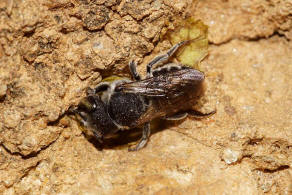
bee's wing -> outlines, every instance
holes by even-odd
[[[192,69],[182,69],[174,72],[170,72],[162,75],[152,77],[139,81],[120,84],[122,85],[117,86],[116,90],[119,91],[138,94],[143,96],[154,97],[175,97],[181,95],[187,91],[185,90],[192,90],[203,82],[204,78],[204,74],[198,70]]]
[[[116,90],[128,93],[133,93],[145,96],[152,96],[150,97],[159,96],[165,96],[165,90],[163,86],[164,85],[165,87],[165,84],[164,84],[158,80],[154,80],[153,77],[151,78],[135,82],[127,83],[117,86]],[[160,86],[158,85],[156,84],[160,84]],[[156,86],[156,87],[153,86],[157,85]]]

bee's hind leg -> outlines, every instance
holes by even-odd
[[[186,113],[188,113],[188,117],[189,116],[199,119],[203,118],[208,117],[216,113],[216,110],[214,110],[208,113],[203,113],[199,111],[194,110],[190,110]]]
[[[145,122],[143,129],[142,136],[139,142],[135,147],[127,149],[129,150],[127,151],[137,151],[146,146],[147,143],[149,139],[151,131],[150,128],[150,124],[148,121],[146,124]]]
[[[178,113],[174,115],[170,116],[166,116],[162,119],[168,120],[172,120],[172,121],[185,119],[188,116],[193,117],[199,119],[207,117],[212,115],[216,113],[216,110],[213,111],[208,113],[203,113],[199,111],[193,110],[189,110],[189,111],[182,113]]]
[[[129,68],[131,73],[133,77],[136,81],[140,81],[141,79],[141,77],[138,73],[136,69],[137,65],[136,62],[132,61],[130,61],[129,64]]]
[[[180,113],[170,116],[166,116],[162,119],[169,120],[173,120],[171,121],[177,120],[181,120],[187,117],[188,115],[188,113],[186,112],[184,113]]]
[[[172,55],[182,46],[188,42],[189,41],[182,41],[178,43],[168,50],[166,54],[163,54],[156,57],[147,64],[147,76],[148,78],[152,76],[152,66],[162,63],[163,63],[167,62]]]

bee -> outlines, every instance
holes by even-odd
[[[216,112],[204,113],[191,109],[197,102],[203,92],[203,82],[205,78],[204,73],[184,65],[173,63],[167,63],[168,61],[178,49],[189,41],[182,41],[171,48],[164,54],[157,56],[147,64],[147,75],[145,79],[141,79],[141,77],[136,70],[137,65],[133,60],[129,64],[129,68],[134,81],[127,78],[116,77],[113,79],[105,79],[93,89],[89,88],[87,92],[87,96],[81,100],[74,112],[78,117],[81,124],[92,132],[97,140],[102,143],[104,139],[120,131],[126,130],[143,125],[142,137],[137,145],[129,149],[129,151],[136,151],[144,147],[148,142],[150,135],[150,121],[157,118],[163,118],[167,120],[179,120],[191,115],[197,117],[208,116]],[[152,67],[163,64],[156,68]]]

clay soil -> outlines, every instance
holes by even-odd
[[[93,1],[87,0],[1,0],[0,6],[0,194],[264,194],[292,194],[292,59],[292,1],[236,0],[155,0],[130,1],[126,0]],[[71,105],[76,105],[85,94],[87,87],[93,87],[105,77],[112,74],[129,75],[127,67],[129,60],[134,59],[139,62],[138,71],[145,76],[145,64],[153,57],[172,46],[169,42],[161,39],[161,32],[175,19],[187,17],[191,15],[201,20],[209,26],[209,54],[199,67],[205,72],[207,89],[204,99],[203,112],[217,108],[217,114],[205,119],[197,120],[189,118],[179,122],[171,122],[159,121],[160,125],[154,130],[147,147],[137,152],[127,152],[128,142],[137,141],[140,135],[131,140],[127,138],[130,134],[123,135],[115,144],[109,143],[102,149],[97,146],[96,141],[85,136],[74,120],[65,113]],[[136,135],[140,130],[132,130]]]

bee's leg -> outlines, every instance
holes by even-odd
[[[169,63],[167,64],[166,64],[162,66],[158,67],[154,69],[153,68],[152,74],[153,76],[157,76],[162,75],[169,72],[173,72],[178,70],[185,69],[189,68],[189,67],[174,63]]]
[[[141,77],[138,73],[136,69],[137,65],[136,62],[132,61],[130,61],[129,66],[130,71],[133,77],[136,81],[140,81],[141,79]]]
[[[187,117],[188,115],[188,113],[179,113],[174,115],[167,117],[169,116],[166,116],[162,119],[169,120],[181,120]]]
[[[194,110],[190,110],[186,113],[188,113],[188,117],[189,116],[199,119],[210,116],[216,113],[216,110],[212,111],[208,113],[203,113],[199,111]]]
[[[148,122],[144,124],[142,136],[138,144],[133,148],[129,148],[128,151],[137,151],[144,147],[147,143],[149,139],[151,131],[150,128],[150,123]]]
[[[169,59],[177,50],[179,48],[183,45],[187,43],[189,41],[183,41],[178,43],[168,50],[166,54],[160,55],[156,57],[151,61],[147,64],[147,77],[151,77],[152,75],[152,66],[157,64],[164,63],[169,60]]]
[[[88,88],[87,90],[87,94],[89,95],[93,95],[99,92],[104,91],[108,89],[110,85],[108,82],[102,82],[98,84],[94,89]]]
[[[94,136],[101,145],[103,142],[103,137],[100,132],[96,131],[92,131],[94,135]]]

